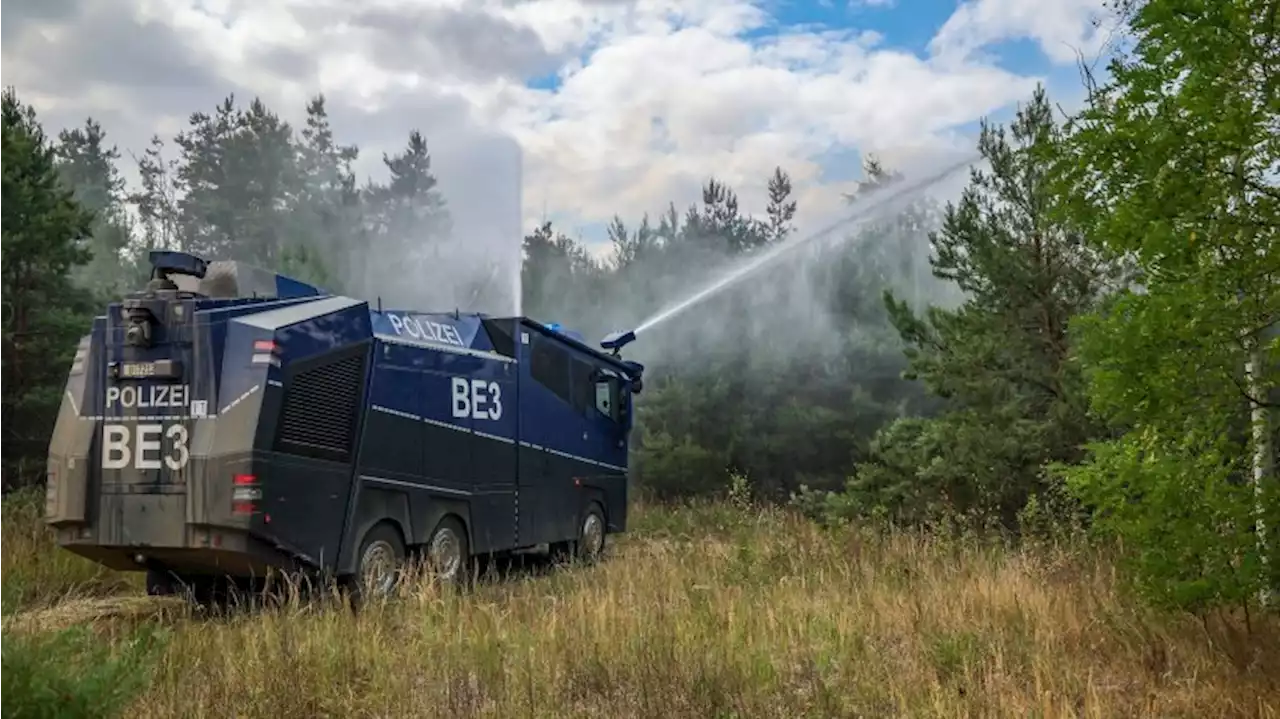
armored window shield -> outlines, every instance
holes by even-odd
[[[531,374],[535,380],[546,387],[566,402],[573,402],[571,389],[569,359],[568,353],[554,345],[552,341],[535,336],[532,351]]]
[[[572,377],[573,407],[580,413],[586,415],[590,410],[593,403],[594,380],[596,373],[591,365],[586,362],[576,359],[571,359]]]
[[[489,318],[482,320],[482,324],[486,329],[495,352],[511,358],[516,356],[515,337],[515,321],[508,319],[497,320]]]

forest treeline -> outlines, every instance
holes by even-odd
[[[1280,559],[1263,561],[1280,529],[1275,461],[1280,347],[1280,53],[1274,0],[1227,3],[1151,1],[1126,4],[1127,40],[1103,84],[1091,83],[1085,109],[1065,117],[1039,89],[1007,125],[983,124],[978,149],[985,160],[958,200],[943,205],[924,199],[795,253],[646,333],[633,349],[651,367],[639,402],[633,461],[637,486],[660,498],[728,493],[797,504],[824,521],[955,522],[1026,533],[1067,525],[1122,539],[1136,585],[1156,602],[1190,609],[1247,603],[1265,586],[1278,587]],[[427,137],[411,131],[401,152],[383,158],[386,179],[360,184],[351,168],[360,151],[335,139],[321,96],[307,105],[305,123],[296,129],[257,99],[244,108],[230,97],[170,139],[155,138],[136,160],[140,185],[125,187],[119,151],[95,121],[47,135],[34,111],[10,88],[3,97],[3,466],[6,487],[41,481],[48,438],[77,338],[104,303],[145,283],[146,248],[184,249],[207,257],[243,260],[370,300],[368,257],[395,257],[401,272],[427,265],[433,243],[468,242],[450,232],[450,210],[433,175]],[[761,217],[744,212],[732,187],[710,178],[699,203],[651,217],[617,216],[608,230],[614,253],[604,262],[548,221],[524,236],[523,313],[562,323],[591,338],[633,326],[732,264],[790,239],[802,213],[782,165],[767,179],[768,207]],[[860,193],[895,183],[895,171],[867,160]]]

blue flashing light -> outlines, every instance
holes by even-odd
[[[554,322],[552,323],[545,323],[544,327],[556,333],[585,344],[585,340],[580,333],[565,327],[560,323]]]

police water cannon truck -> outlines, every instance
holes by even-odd
[[[346,581],[363,593],[388,591],[403,560],[417,554],[445,580],[459,580],[474,557],[543,548],[592,560],[603,550],[606,534],[626,531],[628,505],[627,470],[633,394],[640,392],[643,367],[618,356],[633,334],[610,335],[599,351],[564,330],[523,317],[493,317],[480,313],[392,311],[237,262],[211,262],[180,252],[152,251],[152,278],[145,288],[109,305],[80,342],[69,373],[48,455],[46,517],[61,547],[114,569],[147,571],[149,592],[168,593],[221,581],[260,578],[274,570],[316,572]]]

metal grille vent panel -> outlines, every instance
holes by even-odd
[[[356,355],[337,360],[299,373],[289,383],[280,420],[279,443],[282,449],[320,450],[324,452],[341,454],[344,460],[349,457],[356,423],[364,365],[364,355]]]

